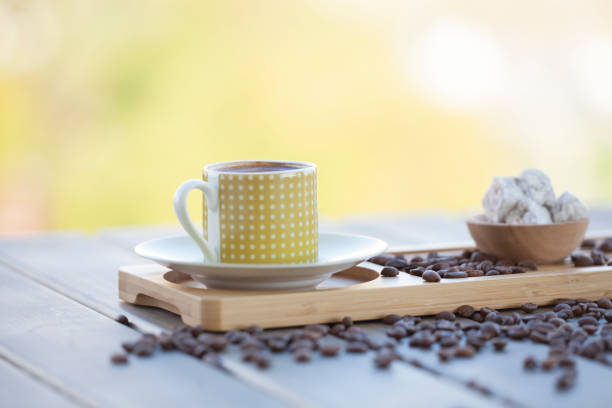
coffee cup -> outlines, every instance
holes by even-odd
[[[178,219],[184,229],[200,248],[207,263],[247,263],[258,264],[311,263],[317,260],[318,250],[317,166],[305,161],[257,161],[235,161],[218,163],[205,166],[203,170],[203,180],[194,179],[184,182],[176,191],[174,198],[174,208]],[[203,234],[198,231],[189,216],[186,206],[187,196],[192,189],[199,189],[204,194],[203,215]]]

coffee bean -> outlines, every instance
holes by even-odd
[[[354,342],[349,342],[346,347],[346,351],[350,353],[365,353],[369,348],[367,344],[361,341],[352,341]]]
[[[287,347],[287,342],[281,339],[274,339],[276,340],[272,340],[268,343],[268,347],[271,352],[275,353],[279,353],[285,351]]]
[[[510,267],[513,274],[524,273],[528,271],[528,269],[523,267],[517,266],[513,266],[515,267]]]
[[[257,359],[259,355],[259,351],[254,349],[251,349],[244,352],[243,352],[242,356],[242,360],[246,362],[255,362]]]
[[[492,269],[486,272],[486,276],[493,276],[500,275],[500,273],[499,271],[495,269]]]
[[[454,357],[456,351],[452,348],[446,348],[444,349],[439,350],[437,354],[441,362],[446,362],[450,360]]]
[[[247,338],[246,340],[241,343],[240,348],[243,352],[244,351],[251,349],[258,350],[263,348],[264,344],[260,341],[254,338]]]
[[[596,246],[596,242],[594,240],[590,239],[586,239],[582,241],[580,246],[585,249],[592,248],[593,248]]]
[[[520,307],[522,311],[523,311],[526,313],[532,313],[536,311],[538,307],[536,304],[532,303],[525,303]]]
[[[430,348],[435,341],[435,337],[428,331],[423,330],[414,334],[410,339],[409,344],[410,347],[416,347],[426,349]]]
[[[407,266],[408,262],[404,259],[394,258],[386,262],[385,266],[390,267],[396,268],[397,269],[401,269]]]
[[[529,371],[536,369],[538,364],[534,357],[529,356],[528,358],[527,356],[523,362],[523,366],[525,370],[531,370]]]
[[[606,313],[605,311],[604,317],[607,322],[612,322],[612,311],[607,311]]]
[[[334,335],[338,335],[340,332],[344,332],[346,330],[346,326],[342,324],[338,323],[336,324],[334,324],[330,330],[330,333]]]
[[[589,325],[596,325],[598,324],[597,319],[594,318],[590,316],[584,316],[577,320],[578,325],[583,326],[588,324]]]
[[[268,369],[271,363],[270,357],[267,354],[263,353],[258,353],[255,358],[255,362],[258,368],[261,369]]]
[[[576,373],[572,370],[567,370],[559,377],[556,383],[556,387],[561,391],[564,391],[572,387],[575,381]]]
[[[342,324],[347,328],[351,327],[353,325],[353,321],[351,317],[349,316],[345,316],[341,321]]]
[[[390,315],[386,315],[383,319],[383,323],[387,325],[391,325],[395,323],[401,319],[401,318],[399,315],[395,314],[388,314]]]
[[[548,338],[546,334],[542,332],[533,330],[528,337],[533,341],[537,343],[541,343],[544,344],[548,343]]]
[[[310,350],[302,348],[299,348],[293,352],[293,356],[295,361],[300,362],[307,362],[311,360],[311,357]]]
[[[502,352],[505,348],[507,344],[507,341],[501,338],[496,338],[492,340],[492,343],[494,347],[494,350],[498,352]]]
[[[407,336],[407,331],[402,326],[398,326],[390,329],[386,331],[386,335],[399,341],[403,338]]]
[[[162,349],[162,350],[166,351],[173,350],[175,347],[172,337],[169,333],[162,333],[159,338],[159,343]]]
[[[127,364],[128,362],[128,357],[126,354],[120,353],[116,353],[111,356],[111,362],[114,364]]]
[[[429,268],[435,271],[444,270],[446,270],[450,268],[450,265],[447,263],[438,263],[434,264]]]
[[[231,344],[239,344],[243,341],[245,340],[248,335],[244,332],[238,331],[232,330],[234,331],[229,331],[224,335]]]
[[[528,336],[529,335],[529,331],[526,327],[522,326],[518,326],[508,329],[507,333],[506,333],[508,337],[514,340],[522,340]]]
[[[475,354],[476,350],[475,348],[469,345],[464,345],[466,346],[459,347],[455,349],[454,356],[460,358],[471,358]]]
[[[422,275],[426,270],[424,267],[416,267],[418,268],[413,268],[409,270],[409,274],[412,274],[410,275],[421,277]]]
[[[415,256],[411,258],[410,263],[415,263],[422,262],[425,260],[420,256]]]
[[[561,358],[560,358],[558,362],[559,366],[567,368],[573,368],[575,365],[575,360],[574,360],[569,357],[565,356]]]
[[[441,348],[448,348],[457,346],[458,344],[458,340],[455,336],[451,335],[449,335],[442,337],[439,342]]]
[[[137,342],[133,349],[133,354],[134,354],[139,357],[150,357],[153,353],[154,351],[154,347],[149,344],[145,343]]]
[[[379,368],[383,369],[389,367],[392,362],[396,359],[396,355],[393,351],[386,349],[384,349],[378,352],[377,351],[374,361],[376,366]]]
[[[439,282],[441,279],[440,275],[436,272],[432,270],[427,270],[422,274],[422,277],[425,281],[430,282]]]
[[[135,345],[137,343],[125,342],[121,344],[122,348],[128,353],[132,353]]]
[[[484,316],[479,312],[475,312],[470,318],[474,321],[480,323],[484,321]]]
[[[454,279],[465,278],[469,275],[467,273],[462,271],[457,271],[459,272],[449,272],[445,274],[444,278],[450,279]]]
[[[115,319],[115,321],[117,321],[119,323],[127,326],[130,323],[128,318],[124,315],[123,314],[119,314]]]
[[[598,307],[602,308],[603,309],[612,309],[612,302],[610,299],[606,298],[600,298],[597,302]]]
[[[395,267],[389,266],[385,266],[381,271],[381,276],[386,277],[394,277],[398,276],[399,272]]]
[[[392,257],[391,255],[383,254],[382,255],[376,256],[372,258],[368,259],[368,261],[379,265],[383,266],[385,265],[387,261],[388,261],[393,258]]]
[[[209,351],[207,346],[203,344],[198,344],[191,350],[190,354],[197,358],[201,358]]]
[[[608,259],[604,253],[604,252],[598,249],[593,249],[591,252],[591,258],[593,261],[594,265],[603,266],[607,265],[608,263]]]
[[[319,352],[320,350],[321,355],[328,357],[332,357],[337,355],[340,349],[340,346],[336,344],[327,344],[322,346],[321,346]]]
[[[473,270],[467,271],[467,276],[470,277],[477,277],[484,276],[484,274],[483,270],[477,269],[478,270]]]
[[[608,238],[606,238],[602,243],[601,242],[597,248],[598,249],[604,252],[612,252],[612,237]]]
[[[546,371],[550,371],[551,370],[557,365],[558,361],[557,359],[549,357],[542,362],[541,366],[542,370]]]
[[[456,317],[455,318],[455,314],[449,311],[441,311],[443,312],[439,312],[436,316],[436,319],[452,321],[454,321]]]
[[[594,265],[594,263],[591,257],[587,255],[581,254],[571,254],[571,259],[575,267],[585,267]]]
[[[475,312],[475,308],[469,305],[463,305],[459,307],[455,310],[456,314],[462,317],[468,318],[472,316]]]

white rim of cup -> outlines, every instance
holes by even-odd
[[[220,162],[212,164],[209,164],[203,167],[203,172],[209,174],[213,173],[239,175],[241,174],[246,175],[261,175],[275,173],[295,173],[307,170],[317,169],[317,165],[311,162],[301,161],[270,160],[257,159],[259,160],[239,160]],[[226,170],[223,167],[234,164],[245,164],[248,163],[269,163],[282,165],[282,164],[299,166],[299,168],[293,169],[276,170],[268,171],[246,172],[238,172]]]

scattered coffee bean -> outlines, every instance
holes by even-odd
[[[612,302],[610,299],[606,298],[600,298],[597,302],[598,307],[602,308],[603,309],[612,309]]]
[[[381,255],[368,259],[368,261],[379,265],[383,266],[393,257],[390,255],[383,255],[385,254]]]
[[[604,253],[604,252],[598,249],[593,249],[591,252],[591,258],[593,261],[594,265],[603,266],[608,264],[608,259]]]
[[[295,350],[293,354],[294,358],[295,361],[300,362],[307,362],[311,360],[311,357],[310,350],[302,348],[298,348],[300,349]]]
[[[494,347],[494,350],[498,352],[502,352],[505,348],[507,344],[507,341],[501,338],[496,338],[494,339],[493,339],[492,343]]]
[[[446,362],[453,358],[455,354],[455,350],[451,348],[446,348],[438,351],[438,356],[441,362]]]
[[[114,319],[119,323],[128,326],[129,326],[129,320],[126,315],[120,314]]]
[[[255,359],[256,366],[260,369],[266,369],[270,366],[271,362],[270,358],[267,354],[263,353],[258,353]]]
[[[401,258],[392,258],[384,265],[388,267],[393,267],[397,269],[402,269],[409,265],[408,264],[408,263],[405,259]]]
[[[396,353],[391,350],[387,349],[383,349],[376,353],[374,361],[375,365],[379,368],[388,368],[392,362],[396,359]]]
[[[139,357],[149,357],[153,354],[154,350],[154,346],[153,348],[150,344],[139,342],[134,346],[132,353]]]
[[[493,276],[500,275],[500,273],[499,271],[495,269],[492,269],[486,272],[486,276]]]
[[[594,240],[590,239],[584,239],[581,244],[581,248],[588,249],[593,248],[596,246],[596,242]]]
[[[564,391],[572,387],[575,381],[576,376],[575,371],[571,370],[566,370],[558,379],[556,383],[557,390]]]
[[[610,237],[605,239],[599,244],[600,245],[596,248],[604,252],[612,252],[612,237]]]
[[[128,356],[126,354],[120,353],[116,353],[111,356],[111,362],[114,364],[127,364],[128,360]]]
[[[475,308],[469,305],[465,305],[458,307],[455,311],[455,313],[461,317],[469,318],[470,317],[475,313]]]
[[[349,342],[346,347],[346,351],[350,353],[365,353],[369,348],[367,344],[363,342],[359,341],[352,341],[354,342]]]
[[[532,303],[526,303],[521,306],[521,310],[525,312],[526,313],[532,313],[536,311],[538,307],[536,304]]]
[[[459,347],[455,349],[454,356],[460,358],[470,358],[475,354],[476,350],[475,348],[469,345],[464,345],[466,346]]]
[[[585,267],[594,265],[594,263],[591,257],[587,255],[581,254],[571,254],[571,259],[575,267]]]
[[[459,271],[455,272],[447,272],[444,277],[444,278],[451,279],[456,279],[465,278],[469,275],[466,272],[462,271]]]
[[[351,317],[350,316],[346,316],[342,319],[341,323],[347,328],[351,327],[353,325],[353,321]]]
[[[537,361],[532,357],[530,356],[524,359],[523,365],[525,370],[529,370],[530,371],[536,369],[538,364],[537,365]]]
[[[321,354],[322,355],[328,357],[332,357],[337,355],[340,349],[340,346],[336,344],[327,344],[322,346],[321,346],[319,350]]]
[[[454,321],[456,317],[454,313],[449,311],[441,311],[443,312],[439,312],[436,316],[436,319],[452,321]]]
[[[471,270],[467,271],[467,276],[470,277],[477,277],[484,276],[484,271],[482,270],[476,269],[478,270]]]
[[[556,358],[548,357],[547,359],[542,362],[541,366],[542,370],[546,371],[550,371],[551,370],[558,364],[558,360]]]
[[[409,270],[409,274],[412,274],[410,275],[421,277],[423,273],[424,273],[426,269],[423,267],[416,267],[418,268],[413,268]]]
[[[399,272],[397,268],[395,267],[390,266],[386,266],[380,271],[381,276],[386,277],[394,277],[398,276]]]
[[[439,282],[441,279],[440,275],[436,272],[432,270],[425,270],[427,271],[423,272],[422,277],[425,281],[430,282]]]
[[[387,325],[391,325],[395,323],[401,319],[401,318],[399,315],[395,314],[388,314],[390,315],[386,315],[383,319],[383,323]]]

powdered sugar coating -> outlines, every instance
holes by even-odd
[[[564,192],[555,202],[552,208],[552,216],[555,223],[574,221],[587,218],[588,214],[588,211],[585,205],[574,195],[568,192]]]

